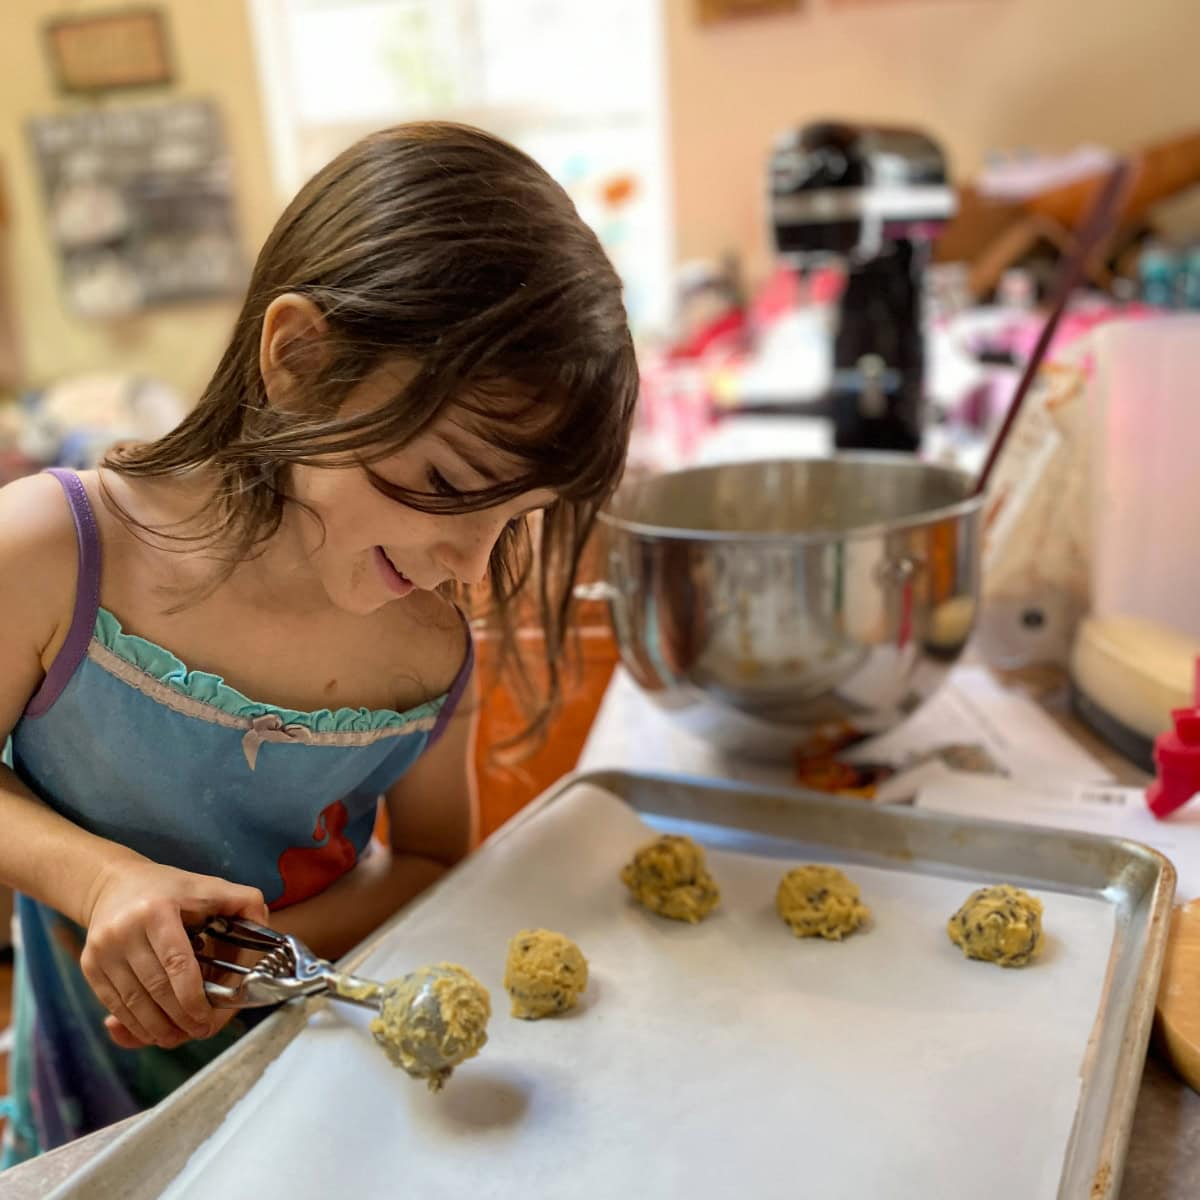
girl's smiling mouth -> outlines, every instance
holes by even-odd
[[[397,569],[382,547],[378,545],[374,547],[373,553],[380,575],[388,589],[397,597],[403,597],[409,595],[416,587],[410,579]]]

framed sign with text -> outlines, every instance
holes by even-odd
[[[163,14],[159,10],[146,8],[94,13],[53,19],[45,24],[45,34],[50,63],[60,90],[75,93],[92,93],[104,90],[170,84],[173,75]]]
[[[800,0],[695,0],[695,15],[698,22],[705,25],[741,18],[796,12],[800,9]]]

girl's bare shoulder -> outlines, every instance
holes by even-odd
[[[73,519],[61,485],[53,476],[41,474],[21,478],[0,489],[0,609],[39,628],[32,630],[42,643],[51,639],[56,628],[69,620],[73,608],[78,566],[78,543]]]
[[[6,576],[9,571],[22,570],[28,572],[23,581],[29,588],[72,581],[77,568],[78,546],[73,518],[61,485],[51,475],[39,474],[18,479],[0,488],[0,560]]]

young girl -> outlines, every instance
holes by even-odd
[[[636,393],[636,366],[617,276],[563,191],[527,156],[489,135],[462,126],[406,125],[364,139],[320,171],[285,211],[260,254],[229,348],[193,413],[162,441],[115,451],[98,472],[38,475],[0,491],[0,732],[12,730],[6,766],[0,766],[0,880],[17,889],[19,938],[12,1085],[15,1114],[6,1131],[6,1161],[14,1162],[150,1106],[231,1043],[245,1023],[209,1006],[187,931],[212,914],[244,915],[293,933],[331,959],[345,952],[469,851],[475,823],[470,763],[472,650],[464,619],[450,595],[485,581],[510,641],[513,598],[536,583],[554,692],[574,570],[595,515],[620,476]],[[381,796],[388,806],[390,847],[371,841]],[[540,512],[536,555],[527,522]]]

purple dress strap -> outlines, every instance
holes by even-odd
[[[25,717],[39,717],[49,710],[62,692],[85,656],[93,634],[100,601],[101,549],[99,534],[93,510],[82,481],[74,471],[55,468],[49,471],[63,487],[76,529],[78,546],[78,571],[75,604],[71,625],[65,640],[42,683],[25,710]]]
[[[463,661],[455,678],[452,683],[434,726],[426,743],[426,751],[438,741],[462,698],[473,671],[475,654],[470,626],[465,615],[459,609],[459,616],[463,623],[466,639],[466,650]]]

